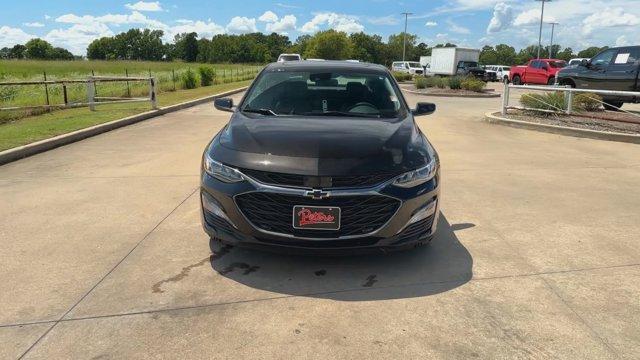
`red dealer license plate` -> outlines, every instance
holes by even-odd
[[[301,205],[297,205],[293,207],[293,228],[298,229],[334,230],[340,230],[340,207],[311,206]]]

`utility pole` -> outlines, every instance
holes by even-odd
[[[543,25],[544,8],[545,2],[549,2],[552,0],[534,0],[542,2],[541,11],[540,23],[539,32],[539,38],[537,54],[537,59],[541,58],[540,57],[541,45],[542,23]]]
[[[408,16],[411,15],[413,15],[413,13],[406,12],[400,13],[405,16],[405,23],[403,37],[403,52],[402,59],[403,63],[405,60],[406,48],[406,44],[407,26]]]
[[[554,31],[555,25],[559,25],[559,23],[557,22],[549,22],[548,24],[552,25],[551,35],[549,51],[549,58],[553,58],[553,41]]]

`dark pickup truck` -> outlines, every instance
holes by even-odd
[[[640,91],[639,75],[640,65],[640,46],[631,46],[606,49],[595,56],[588,61],[584,60],[578,65],[566,67],[557,73],[557,83],[561,85],[569,85],[574,88],[623,91]],[[625,103],[631,103],[640,102],[640,96],[620,96],[600,94],[605,102],[605,108],[611,110],[621,107]]]

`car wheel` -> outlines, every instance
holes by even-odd
[[[575,88],[576,87],[575,83],[571,80],[560,80],[559,83],[561,86],[565,86],[569,85],[571,88]]]
[[[547,82],[547,85],[553,85],[555,82],[555,77],[550,77]]]
[[[623,102],[621,101],[604,101],[603,104],[603,106],[605,110],[614,111],[620,111],[620,109],[619,108],[623,106]]]
[[[520,76],[516,75],[514,76],[512,81],[514,85],[520,85],[522,84]]]

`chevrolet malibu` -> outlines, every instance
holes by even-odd
[[[261,72],[237,105],[229,98],[217,98],[215,104],[216,109],[232,112],[231,119],[206,147],[202,159],[201,188],[202,222],[206,234],[226,244],[310,251],[383,250],[405,249],[428,243],[436,231],[439,203],[439,160],[436,151],[414,121],[414,117],[435,112],[435,104],[419,102],[414,109],[409,108],[397,84],[387,69],[379,65],[341,61],[271,63]]]

